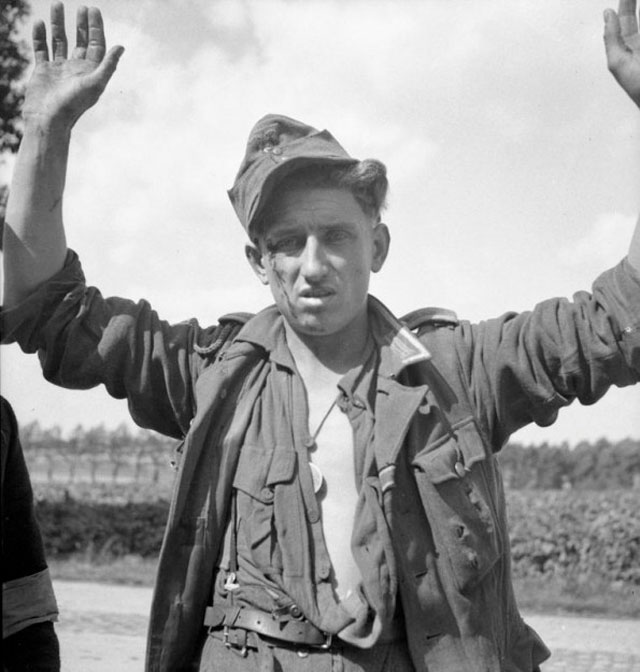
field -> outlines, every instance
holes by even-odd
[[[507,492],[514,579],[521,608],[541,613],[571,612],[640,618],[640,515],[637,490],[610,491],[546,490],[511,491]],[[48,557],[55,577],[151,585],[168,509],[170,485],[85,483],[77,485],[34,485],[38,502],[38,514],[46,540]]]

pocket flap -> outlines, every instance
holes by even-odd
[[[277,447],[274,453],[272,461],[267,475],[266,484],[268,486],[291,481],[294,475],[296,460],[296,453],[291,449]]]
[[[460,479],[476,463],[485,459],[487,454],[474,420],[470,419],[466,424],[454,429],[455,437],[448,437],[445,442],[437,445],[426,446],[414,459],[412,463],[414,467],[425,473],[432,483],[437,484],[453,479]]]
[[[280,447],[275,448],[252,444],[246,444],[242,449],[233,483],[234,487],[258,499],[271,499],[270,495],[265,497],[264,490],[278,483],[290,481],[294,474],[296,457],[294,452]]]

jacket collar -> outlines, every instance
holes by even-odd
[[[373,296],[368,296],[369,326],[380,353],[378,374],[386,378],[395,379],[408,366],[431,358],[429,351],[411,331],[397,319],[385,305]],[[273,362],[294,370],[295,364],[284,337],[284,319],[275,305],[271,305],[260,312],[246,323],[235,339],[251,343],[267,351]]]
[[[242,341],[250,343],[266,351],[272,361],[276,364],[295,370],[295,363],[289,349],[286,344],[286,339],[284,333],[284,319],[275,305],[271,305],[258,313],[245,324],[236,337],[234,341]]]

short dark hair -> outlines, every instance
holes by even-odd
[[[365,214],[378,221],[382,211],[386,206],[388,183],[386,167],[382,162],[376,159],[366,159],[347,166],[338,166],[327,164],[312,164],[301,168],[284,177],[274,189],[270,200],[279,192],[285,189],[302,186],[309,187],[330,187],[346,189],[351,192]],[[261,233],[270,208],[268,201],[254,227],[254,243]]]

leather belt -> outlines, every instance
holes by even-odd
[[[324,632],[305,620],[289,619],[280,619],[267,612],[247,607],[235,607],[213,606],[206,609],[204,623],[210,630],[238,628],[250,631],[269,638],[286,642],[292,644],[323,649],[330,649],[332,642],[332,635]]]

